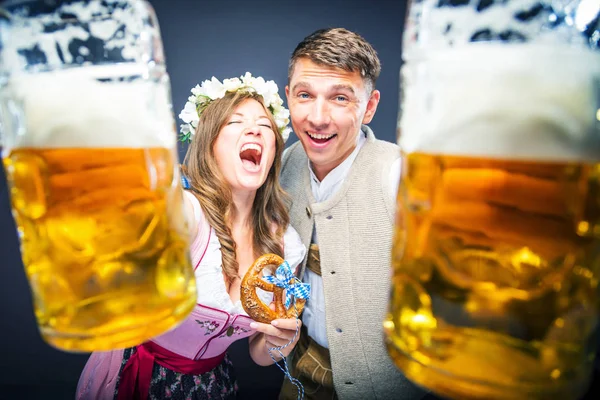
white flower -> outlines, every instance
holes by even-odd
[[[195,87],[191,89],[193,96],[190,96],[190,98],[193,97],[198,97],[196,96],[200,95],[202,89],[201,89],[200,85],[196,85]]]
[[[179,115],[179,117],[182,121],[186,123],[190,123],[195,120],[199,120],[199,118],[198,114],[196,110],[196,105],[189,101],[185,104],[184,108]]]
[[[276,118],[278,119],[275,119],[277,126],[280,127],[280,126],[287,127],[289,120],[282,119]]]
[[[278,118],[282,118],[287,119],[290,115],[289,110],[284,107],[280,104],[275,103],[277,104],[272,104],[271,107],[273,109],[273,113],[277,115]]]
[[[283,105],[283,101],[279,95],[276,92],[272,94],[270,100],[267,100],[273,108],[274,107],[280,107]]]
[[[217,79],[213,76],[211,80],[207,80],[202,83],[201,87],[200,94],[206,96],[212,100],[224,97],[226,90],[223,84]]]
[[[285,143],[289,137],[289,135],[291,132],[292,131],[290,127],[286,127],[282,130],[281,134],[284,142]]]
[[[265,95],[267,91],[265,79],[261,77],[256,77],[252,83],[252,85],[255,89],[256,92],[261,95],[266,99]]]
[[[228,79],[224,79],[223,84],[224,87],[227,92],[237,91],[242,85],[242,81],[238,78],[230,78]]]
[[[263,98],[267,101],[272,105],[277,103],[277,101],[282,99],[278,96],[278,88],[277,84],[273,81],[267,81],[264,86],[263,93],[262,91]]]
[[[189,124],[188,123],[180,125],[180,131],[182,135],[186,135],[190,133],[193,133],[191,129],[193,127]]]
[[[250,73],[251,72],[246,72],[244,76],[241,77],[241,80],[245,87],[246,86],[253,86],[253,81],[254,83],[255,77],[254,79]]]

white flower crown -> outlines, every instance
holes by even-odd
[[[273,80],[266,81],[261,77],[254,77],[248,72],[243,76],[236,78],[224,79],[222,83],[213,76],[211,80],[207,80],[191,89],[192,93],[178,117],[185,123],[180,126],[180,140],[184,142],[191,140],[191,136],[194,134],[198,124],[200,116],[205,109],[212,101],[224,97],[226,92],[239,92],[255,93],[263,97],[265,105],[272,113],[278,129],[285,143],[292,129],[288,127],[289,121],[289,111],[282,105],[283,101],[278,93],[278,86]]]

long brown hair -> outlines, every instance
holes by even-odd
[[[238,275],[239,266],[236,257],[236,246],[231,233],[231,222],[234,214],[231,189],[223,177],[217,165],[214,153],[214,144],[222,128],[239,105],[247,99],[253,99],[262,104],[270,121],[276,140],[276,151],[273,164],[269,171],[265,182],[257,191],[252,207],[253,250],[255,258],[266,253],[272,253],[283,256],[283,236],[289,222],[289,217],[286,206],[287,196],[279,184],[279,177],[284,143],[271,112],[264,105],[262,97],[256,94],[235,92],[227,92],[223,98],[215,100],[208,105],[201,115],[198,125],[184,160],[183,172],[189,180],[191,191],[195,194],[210,225],[215,231],[221,245],[223,270],[230,284]]]

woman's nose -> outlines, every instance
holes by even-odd
[[[247,129],[245,133],[247,135],[255,135],[260,136],[261,134],[261,130],[259,124],[256,122],[249,122]]]

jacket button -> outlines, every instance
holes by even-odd
[[[309,218],[310,218],[312,214],[311,211],[310,207],[307,206],[306,209],[306,213]]]

